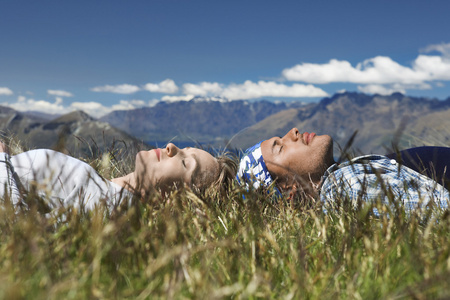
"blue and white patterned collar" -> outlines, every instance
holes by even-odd
[[[261,148],[261,143],[264,141],[260,141],[260,142],[246,150],[240,161],[238,172],[236,178],[240,185],[245,185],[249,190],[250,186],[254,189],[265,188],[269,190],[272,188],[277,196],[281,196],[281,193],[275,185],[272,177],[266,166],[262,153]]]

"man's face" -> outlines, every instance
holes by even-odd
[[[208,184],[208,178],[214,178],[218,171],[218,161],[210,154],[203,150],[189,147],[182,149],[177,148],[174,144],[170,143],[165,148],[159,149],[155,149],[148,151],[142,151],[137,154],[136,161],[135,172],[137,181],[143,189],[159,188],[163,193],[167,192],[177,186],[183,185],[185,183],[190,185],[197,181],[201,184]],[[201,179],[205,179],[203,183]]]
[[[273,177],[278,178],[278,183],[291,183],[297,180],[304,180],[311,182],[317,183],[328,167],[334,163],[333,156],[333,142],[330,136],[326,135],[316,136],[315,133],[306,133],[300,134],[297,128],[293,128],[283,137],[274,137],[261,143],[261,149],[264,160],[269,171]]]

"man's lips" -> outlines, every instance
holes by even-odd
[[[302,138],[303,136],[303,140],[306,145],[309,145],[314,137],[315,137],[316,134],[315,133],[311,133],[305,132],[304,134],[303,132]]]
[[[160,157],[161,151],[159,148],[154,149],[155,152],[158,160],[159,161],[160,161]]]

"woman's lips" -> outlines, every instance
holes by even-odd
[[[159,148],[154,149],[155,152],[158,160],[159,161],[160,161],[160,157],[161,151]]]

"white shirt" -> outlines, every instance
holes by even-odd
[[[66,207],[72,205],[78,208],[82,207],[86,210],[91,210],[101,201],[106,201],[109,207],[117,205],[124,199],[131,199],[132,193],[120,186],[99,176],[95,170],[86,163],[72,157],[59,152],[45,149],[39,149],[22,153],[11,157],[5,153],[0,153],[0,198],[4,197],[6,192],[10,197],[14,205],[24,201],[20,190],[22,186],[27,192],[35,189],[39,196],[45,200],[50,209],[55,209],[62,206]]]

